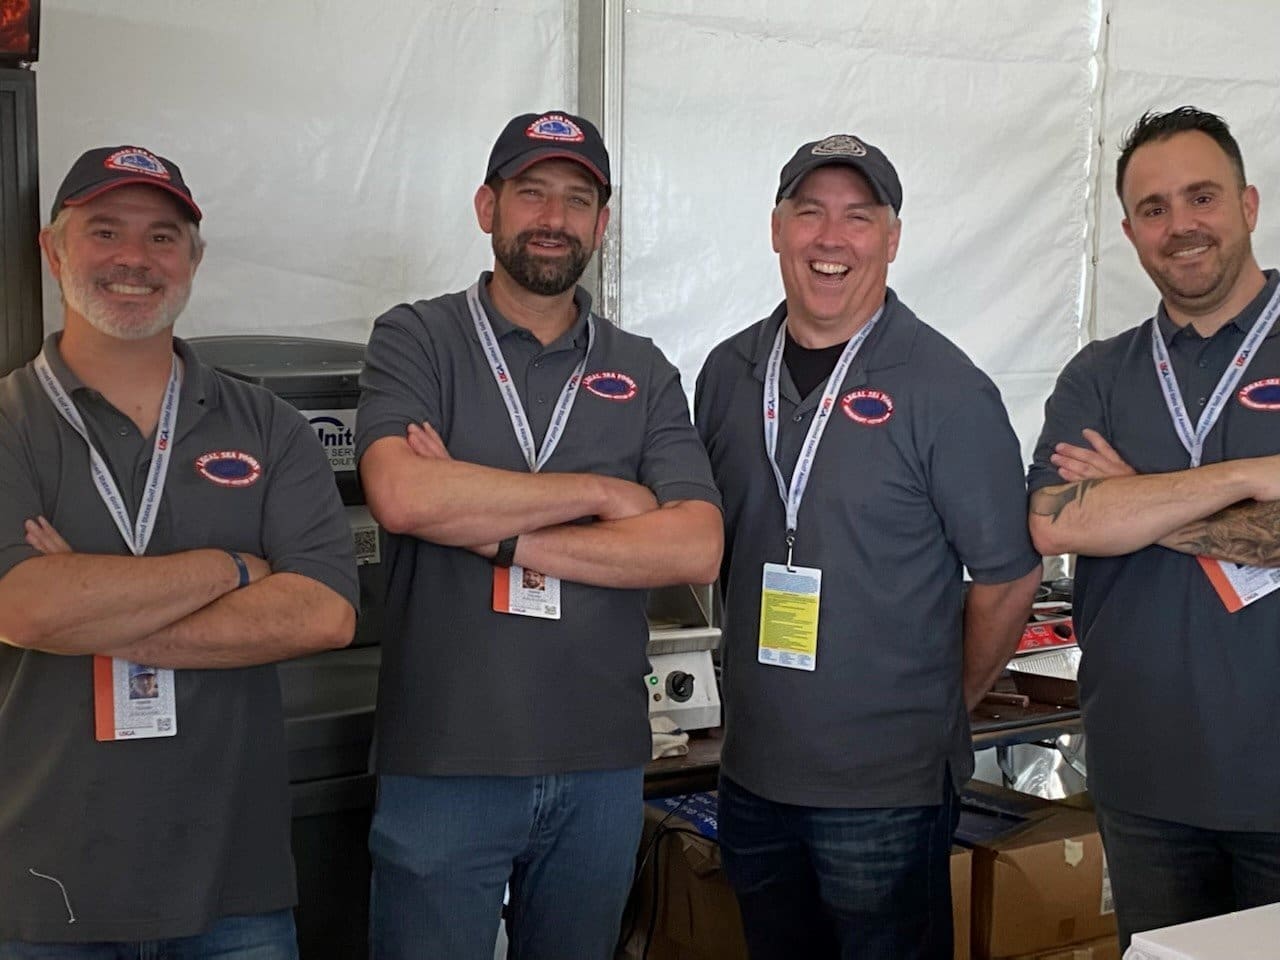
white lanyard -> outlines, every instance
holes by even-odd
[[[91,475],[100,497],[110,513],[124,541],[136,557],[144,554],[154,529],[156,515],[162,496],[170,461],[182,376],[182,369],[175,355],[163,400],[156,432],[152,458],[136,522],[131,525],[128,511],[122,496],[103,459],[93,444],[78,410],[50,367],[43,351],[34,361],[34,368],[41,385],[58,412],[81,437],[88,447]]]
[[[765,448],[786,513],[787,568],[792,567],[792,553],[796,537],[799,511],[819,444],[848,370],[863,343],[873,330],[885,310],[883,306],[846,345],[830,375],[806,436],[788,488],[776,460],[778,433],[779,384],[786,336],[786,319],[780,325],[766,366],[763,396],[763,423]]]
[[[555,407],[540,450],[535,449],[530,425],[518,393],[506,368],[506,364],[490,322],[480,301],[478,284],[473,284],[467,291],[467,299],[474,325],[489,363],[495,381],[505,403],[516,438],[532,472],[539,472],[549,460],[562,436],[584,374],[594,339],[594,317],[588,313],[587,323],[588,340],[585,354],[564,385]]]
[[[1218,420],[1227,402],[1242,378],[1257,349],[1273,327],[1280,312],[1280,287],[1270,299],[1218,383],[1193,429],[1178,386],[1175,373],[1157,320],[1152,320],[1152,348],[1157,377],[1177,435],[1190,457],[1190,467],[1200,467],[1205,439]]]

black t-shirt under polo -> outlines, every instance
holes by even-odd
[[[962,689],[962,564],[979,583],[1002,583],[1022,577],[1039,563],[1027,533],[1025,491],[1018,444],[995,385],[956,346],[920,320],[888,290],[884,313],[847,373],[817,454],[800,513],[794,563],[823,570],[815,671],[810,672],[757,663],[763,563],[786,561],[784,509],[763,443],[762,394],[766,363],[786,305],[714,348],[699,375],[695,417],[724,500],[726,540],[721,582],[725,600],[722,691],[727,718],[721,769],[743,787],[777,802],[829,807],[888,807],[939,804],[947,765],[957,786],[970,777],[973,761]],[[817,389],[803,397],[785,368],[780,379],[778,465],[789,480],[821,396]]]

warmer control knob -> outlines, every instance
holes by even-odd
[[[694,690],[695,677],[687,672],[676,670],[668,674],[666,681],[666,690],[669,697],[676,702],[686,702],[692,697]]]

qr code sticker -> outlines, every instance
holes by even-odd
[[[380,553],[377,527],[353,529],[353,535],[357,564],[359,565],[380,563]]]

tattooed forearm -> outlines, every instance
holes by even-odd
[[[1047,489],[1038,490],[1030,497],[1030,509],[1033,514],[1052,517],[1050,523],[1055,523],[1069,504],[1077,501],[1082,505],[1087,492],[1104,481],[1100,479],[1086,479],[1054,491]]]
[[[1179,551],[1236,563],[1267,567],[1280,567],[1280,501],[1250,502],[1234,505],[1176,531],[1166,539],[1166,544]]]

